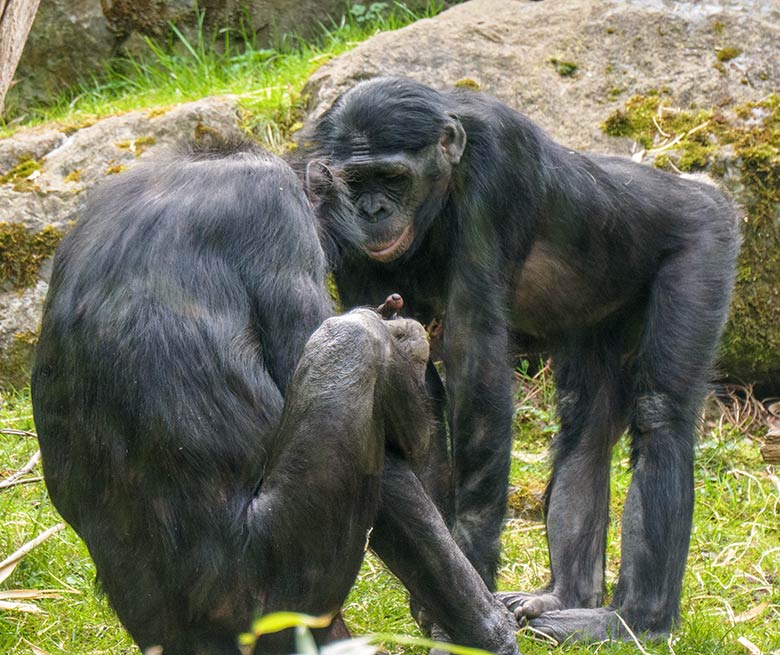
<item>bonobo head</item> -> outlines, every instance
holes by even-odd
[[[317,177],[313,191],[320,199],[318,211],[326,226],[339,231],[338,221],[343,221],[345,207],[349,206],[352,233],[339,235],[377,261],[388,262],[395,260],[418,244],[445,202],[449,191],[453,169],[460,161],[466,145],[466,134],[459,120],[450,110],[446,96],[422,84],[404,78],[377,78],[359,84],[340,96],[314,127],[312,138],[317,154],[306,172]]]

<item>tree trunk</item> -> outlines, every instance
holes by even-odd
[[[10,85],[39,5],[40,0],[0,0],[0,115],[2,115],[5,95]]]

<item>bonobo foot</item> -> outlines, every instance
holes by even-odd
[[[554,639],[558,642],[578,642],[625,641],[633,638],[628,628],[644,640],[664,638],[668,632],[636,629],[621,620],[616,610],[609,608],[578,608],[560,609],[564,602],[553,593],[498,592],[496,595],[514,615],[520,626],[527,625],[536,631]]]
[[[581,642],[624,641],[631,639],[631,635],[615,610],[604,608],[594,609],[571,609],[547,612],[536,618],[529,620],[528,625],[535,630],[554,639],[560,643],[567,641]],[[662,636],[644,633],[636,635],[645,638]]]
[[[494,595],[513,613],[518,622],[522,624],[522,620],[538,618],[542,613],[560,610],[567,609],[561,597],[551,592],[544,590],[534,593],[529,593],[516,591],[508,592],[499,592]]]

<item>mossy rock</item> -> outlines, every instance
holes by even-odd
[[[30,330],[23,330],[14,334],[12,339],[0,358],[0,391],[19,390],[25,387],[29,382],[34,356],[34,351],[38,338],[38,332]]]
[[[756,385],[767,393],[780,391],[780,94],[771,94],[762,100],[732,107],[695,110],[682,110],[669,106],[663,96],[635,96],[608,117],[602,125],[603,131],[610,135],[630,137],[642,145],[657,167],[685,172],[706,171],[731,191],[734,198],[744,210],[743,239],[730,318],[726,328],[721,348],[720,371],[727,376]]]
[[[56,248],[63,236],[63,232],[53,226],[48,226],[37,232],[31,232],[21,223],[0,222],[0,286],[10,285],[17,289],[23,289],[31,286],[37,281],[40,268],[43,263],[53,255]]]

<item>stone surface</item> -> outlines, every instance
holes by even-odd
[[[102,12],[100,0],[42,0],[14,77],[14,84],[6,97],[6,109],[10,115],[23,115],[25,103],[49,101],[69,85],[100,71],[104,62],[116,51],[117,40]]]
[[[780,91],[780,2],[776,0],[546,0],[471,0],[428,20],[420,21],[396,32],[382,33],[321,67],[308,81],[308,122],[327,108],[340,93],[358,81],[377,75],[405,75],[441,89],[457,83],[488,92],[531,117],[562,143],[575,148],[628,155],[641,148],[629,138],[607,137],[600,125],[632,96],[660,94],[671,108],[715,108],[726,114],[745,102],[759,100]],[[780,391],[780,340],[780,298],[777,285],[765,281],[772,276],[780,245],[780,205],[775,205],[774,218],[748,216],[736,295],[749,299],[738,305],[727,329],[722,370],[744,381],[758,382],[771,392]],[[756,203],[743,181],[742,161],[726,148],[717,158],[722,171],[718,180],[744,208]],[[780,143],[776,143],[769,167],[768,185],[780,177]]]
[[[0,175],[13,168],[21,158],[30,156],[40,163],[40,168],[28,182],[35,190],[16,191],[12,182],[0,185],[0,257],[12,257],[15,253],[2,251],[3,226],[21,222],[33,235],[50,225],[64,232],[77,220],[84,201],[84,192],[109,175],[117,174],[183,139],[214,133],[230,137],[242,137],[236,99],[229,97],[215,97],[151,112],[134,111],[95,122],[68,135],[55,129],[34,129],[22,131],[0,142]],[[39,279],[32,288],[17,289],[11,280],[0,279],[0,387],[24,386],[46,289],[50,265],[45,263],[39,270]]]
[[[662,0],[543,0],[473,0],[451,8],[435,18],[419,21],[398,31],[381,33],[318,69],[307,84],[310,116],[319,115],[342,91],[360,80],[379,75],[404,75],[442,89],[466,80],[530,116],[561,142],[575,148],[628,153],[631,145],[629,141],[618,142],[602,132],[598,125],[630,95],[669,89],[672,104],[686,108],[692,103],[703,106],[757,99],[780,88],[780,4],[775,0],[741,0],[670,2]],[[716,69],[718,49],[737,46],[743,52],[724,66],[725,73]],[[559,74],[553,60],[576,64],[576,71],[567,77]]]

